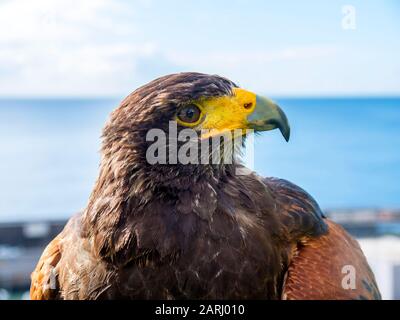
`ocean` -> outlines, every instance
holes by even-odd
[[[323,209],[400,208],[400,98],[275,98],[287,115],[292,129],[291,139],[287,144],[276,129],[255,137],[255,169],[259,174],[287,179],[306,189],[318,202]],[[101,130],[109,114],[118,104],[118,99],[26,99],[22,100],[2,99],[0,103],[0,222],[11,221],[52,219],[63,219],[84,208],[98,173],[100,141]]]

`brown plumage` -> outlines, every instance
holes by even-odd
[[[168,121],[174,118],[179,107],[195,100],[233,95],[234,83],[221,77],[195,73],[183,73],[162,77],[138,89],[125,99],[113,113],[103,132],[102,157],[99,176],[85,210],[71,218],[62,233],[48,245],[32,275],[31,299],[299,299],[374,299],[380,297],[374,278],[357,243],[338,226],[324,217],[317,203],[303,190],[287,181],[273,178],[262,179],[254,173],[247,175],[235,175],[239,163],[214,165],[148,164],[145,155],[149,143],[145,141],[146,132],[153,127],[168,131]],[[357,280],[357,290],[342,289],[342,267],[348,264],[355,265]]]
[[[331,299],[380,299],[380,294],[375,282],[374,277],[362,252],[357,242],[340,226],[328,220],[329,233],[316,239],[309,239],[305,240],[299,245],[296,253],[287,271],[287,279],[284,285],[283,298],[292,300],[296,300]],[[342,282],[347,270],[341,270],[345,266],[354,266],[355,274],[355,284],[354,289],[350,288],[346,290],[343,289]]]

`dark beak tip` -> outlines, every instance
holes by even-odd
[[[278,127],[279,127],[281,133],[286,141],[287,142],[289,142],[290,136],[290,127],[289,122],[286,115],[279,106],[276,105],[278,111],[281,118],[281,122],[280,122]]]
[[[282,135],[286,141],[287,142],[289,142],[290,136],[290,129],[284,130],[286,129],[280,128],[280,131]]]

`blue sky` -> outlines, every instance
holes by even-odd
[[[164,74],[183,71],[195,71],[221,74],[251,90],[274,96],[369,95],[400,95],[400,5],[398,1],[365,0],[361,1],[250,1],[239,0],[223,1],[165,1],[145,0],[135,1],[85,0],[81,1],[69,0],[22,0],[0,1],[0,96],[15,97],[26,96],[124,96],[140,85]],[[355,8],[355,29],[344,29],[342,25],[344,4]]]

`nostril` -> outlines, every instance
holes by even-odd
[[[245,103],[244,106],[245,109],[250,109],[252,107],[253,103],[249,102],[251,103]]]

